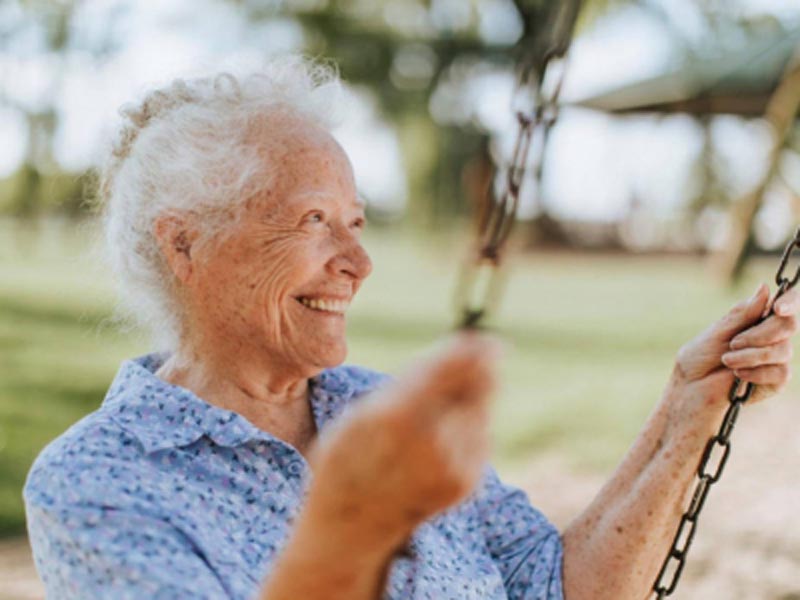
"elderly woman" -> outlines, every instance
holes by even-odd
[[[703,446],[719,424],[734,375],[759,385],[757,396],[764,397],[786,384],[799,295],[790,291],[777,303],[775,316],[755,325],[770,301],[766,285],[681,349],[663,396],[627,456],[595,501],[560,535],[518,490],[502,483],[486,463],[488,402],[494,388],[497,342],[475,334],[458,334],[394,382],[367,368],[346,366],[345,313],[372,266],[360,240],[365,220],[347,157],[328,132],[338,83],[329,71],[297,59],[276,62],[257,75],[178,81],[125,111],[128,120],[104,173],[108,249],[122,286],[122,296],[165,351],[124,362],[101,407],[49,445],[34,463],[25,490],[29,531],[37,567],[51,598],[267,598],[271,600],[409,598],[621,599],[646,597],[673,534]]]

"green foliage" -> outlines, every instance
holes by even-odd
[[[24,217],[35,217],[42,214],[61,214],[69,216],[84,216],[88,207],[88,198],[93,185],[92,172],[80,174],[59,171],[42,173],[27,162],[20,169],[10,176],[0,180],[0,214]]]
[[[143,346],[102,324],[112,304],[107,279],[88,268],[77,258],[85,233],[44,224],[4,222],[0,231],[0,535],[19,532],[23,526],[20,490],[27,470],[36,454],[52,438],[99,404],[120,357],[138,352]]]
[[[475,155],[485,153],[487,133],[469,116],[446,123],[435,121],[429,109],[432,96],[444,81],[458,89],[483,68],[497,68],[510,70],[513,64],[512,49],[516,37],[490,39],[481,34],[481,24],[490,3],[480,0],[440,4],[435,8],[428,2],[387,0],[368,2],[333,0],[326,2],[283,2],[278,10],[274,4],[257,0],[241,0],[236,2],[255,24],[289,16],[303,28],[306,53],[335,60],[347,82],[372,92],[384,117],[398,128],[404,161],[409,165],[409,216],[415,223],[439,226],[455,216],[463,215],[469,211],[468,197],[475,194],[464,179],[464,168]],[[454,115],[461,113],[468,102],[465,89],[462,97],[456,97],[444,112]],[[406,136],[402,129],[411,124],[416,135]],[[420,154],[419,133],[425,138],[421,145],[432,150]]]
[[[540,0],[465,0],[453,3],[434,3],[417,0],[283,0],[219,0],[231,2],[257,26],[267,22],[294,22],[302,29],[305,52],[335,61],[348,81],[374,94],[383,116],[400,130],[411,123],[431,151],[420,153],[419,135],[407,136],[400,132],[401,149],[409,169],[409,218],[419,224],[440,224],[469,212],[471,199],[482,195],[483,183],[465,177],[467,167],[476,156],[488,161],[488,135],[470,109],[467,88],[474,75],[491,70],[512,71],[516,58],[515,45],[522,35],[526,54],[541,58],[559,27],[555,17],[559,3]],[[42,107],[35,109],[13,100],[13,94],[0,93],[0,102],[24,116],[29,132],[25,158],[12,187],[0,186],[0,214],[33,215],[55,209],[78,215],[84,207],[77,189],[69,180],[80,175],[49,175],[58,171],[53,154],[54,137],[62,116],[54,103],[70,72],[66,66],[74,54],[101,62],[121,49],[113,33],[133,5],[121,2],[95,40],[79,36],[80,2],[17,1],[20,7],[0,44],[0,53],[13,54],[16,42],[36,34],[41,41],[38,52],[51,54],[62,67],[49,71],[49,96],[41,99]],[[438,111],[448,117],[435,120],[430,109],[432,97],[445,83],[451,91]],[[499,12],[505,15],[499,22],[489,17]],[[588,3],[606,8],[607,0]]]
[[[619,459],[659,397],[678,347],[728,308],[736,299],[709,276],[705,266],[693,258],[642,258],[577,255],[533,255],[517,260],[496,325],[510,345],[502,366],[503,386],[495,407],[494,435],[497,458],[503,463],[522,460],[544,450],[561,452],[579,465],[606,469]],[[123,335],[108,324],[113,295],[107,275],[82,258],[90,232],[40,223],[37,231],[14,223],[0,223],[0,535],[20,531],[24,525],[20,492],[27,471],[40,448],[100,403],[121,360],[147,351],[147,343],[130,335]],[[350,311],[350,362],[401,374],[411,361],[453,326],[452,293],[462,240],[448,234],[431,237],[383,230],[366,237],[376,267]],[[775,265],[768,261],[755,265],[755,273],[766,280]],[[751,273],[747,287],[756,282]]]

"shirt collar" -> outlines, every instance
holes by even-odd
[[[152,353],[123,362],[103,402],[102,408],[119,424],[138,438],[147,452],[189,445],[205,435],[221,446],[234,447],[254,440],[277,441],[274,436],[261,430],[239,414],[210,404],[187,389],[164,381],[154,374],[169,355],[161,353]],[[314,419],[319,430],[344,410],[356,391],[343,370],[336,368],[326,370],[309,380],[310,398]]]

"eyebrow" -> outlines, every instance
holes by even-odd
[[[303,193],[296,196],[296,199],[300,201],[306,201],[309,199],[317,199],[330,200],[333,196],[324,192],[316,192],[312,191]],[[350,207],[357,208],[365,211],[367,203],[361,195],[358,195],[355,201],[350,204]]]

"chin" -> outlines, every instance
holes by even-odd
[[[317,367],[325,369],[335,367],[341,365],[346,359],[348,351],[347,344],[343,342],[338,344],[330,346],[323,352],[316,354],[313,358],[314,363]]]
[[[347,355],[347,348],[345,347],[340,351],[335,354],[331,355],[325,368],[330,368],[338,366],[345,362]]]

